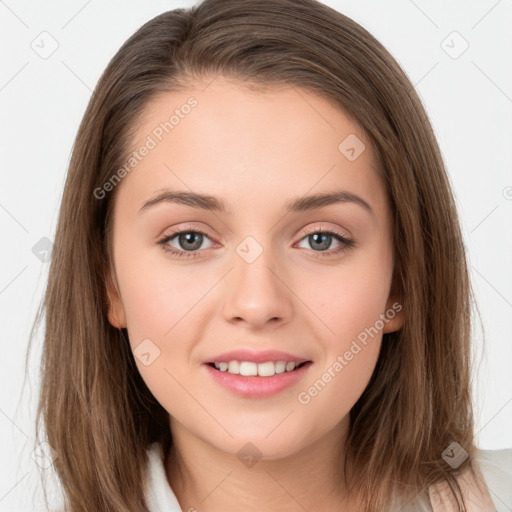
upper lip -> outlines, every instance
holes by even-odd
[[[257,363],[262,363],[270,361],[276,362],[279,361],[294,362],[297,364],[311,360],[306,358],[302,358],[285,352],[273,350],[254,351],[243,349],[239,349],[220,354],[208,359],[203,363],[213,363],[228,362],[233,360],[240,361],[245,361]]]

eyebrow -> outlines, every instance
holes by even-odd
[[[171,190],[165,189],[156,196],[146,201],[139,210],[139,214],[156,205],[164,203],[173,203],[182,204],[209,211],[214,211],[222,213],[232,213],[232,211],[223,200],[214,196],[185,191]],[[322,208],[333,204],[342,203],[353,203],[362,207],[372,215],[376,215],[369,203],[359,196],[353,193],[346,191],[337,191],[328,193],[320,193],[308,196],[295,198],[285,204],[285,213],[310,211]]]

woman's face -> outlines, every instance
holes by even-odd
[[[220,76],[207,87],[203,83],[184,92],[165,93],[150,103],[138,128],[126,174],[118,186],[114,215],[113,253],[119,296],[111,286],[110,323],[127,328],[137,367],[151,392],[171,416],[171,425],[179,425],[207,444],[233,455],[251,441],[264,459],[283,458],[348,425],[348,413],[367,386],[378,357],[383,333],[398,330],[404,318],[398,296],[391,295],[393,264],[391,217],[383,186],[377,175],[375,155],[365,134],[340,110],[318,96],[297,88],[285,87],[267,92],[252,92]],[[284,377],[231,376],[207,365],[226,352],[241,349],[255,353],[274,350],[311,363],[302,368],[300,375],[279,391],[274,382]],[[208,195],[210,200],[165,199],[164,192]],[[337,192],[339,200],[312,201],[308,197]],[[238,392],[219,383],[220,374],[230,382],[240,381]],[[145,204],[158,196],[162,200]]]

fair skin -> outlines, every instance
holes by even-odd
[[[148,367],[135,358],[138,369],[151,392],[169,413],[174,447],[164,461],[168,479],[183,510],[220,511],[249,511],[358,510],[359,499],[347,499],[341,454],[349,426],[349,412],[366,387],[375,368],[383,333],[397,331],[404,321],[402,308],[307,405],[298,401],[298,394],[309,389],[365,329],[369,328],[400,299],[391,280],[394,267],[391,216],[382,181],[377,177],[374,151],[364,133],[342,111],[320,97],[302,89],[287,87],[264,92],[248,91],[232,80],[218,77],[205,89],[205,82],[181,92],[163,93],[149,104],[138,127],[133,146],[138,149],[154,129],[193,94],[199,103],[123,180],[115,198],[113,250],[118,292],[110,285],[110,323],[127,328],[132,349],[148,338],[161,352]],[[259,399],[236,396],[211,379],[202,366],[207,358],[237,348],[281,350],[313,361],[306,379],[274,396]],[[231,211],[215,212],[164,201],[139,212],[140,207],[164,188],[211,195],[223,200]],[[294,198],[341,190],[358,195],[371,206],[372,213],[355,202],[339,202],[313,210],[285,213],[285,205]],[[193,258],[181,258],[164,251],[158,241],[184,227],[185,233],[208,230]],[[352,162],[337,148],[350,133],[365,143],[366,149]],[[343,244],[333,236],[319,249],[309,235],[330,229],[342,234],[356,245],[336,253]],[[263,248],[260,257],[248,264],[235,248],[249,235]],[[237,454],[248,442],[254,444],[262,455],[253,465],[243,464]],[[187,246],[176,236],[166,246],[187,253]],[[185,468],[182,474],[177,469],[177,458]]]

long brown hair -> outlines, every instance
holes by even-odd
[[[148,511],[142,488],[147,475],[146,450],[151,442],[159,442],[166,453],[172,442],[167,412],[155,399],[138,373],[125,329],[115,329],[108,321],[107,281],[112,274],[111,245],[111,220],[116,189],[99,200],[93,192],[104,185],[126,160],[137,121],[152,98],[163,92],[182,90],[195,80],[224,75],[256,89],[288,85],[316,93],[341,108],[364,129],[374,147],[393,217],[394,270],[407,320],[398,332],[384,334],[380,356],[372,379],[350,413],[351,426],[346,445],[345,464],[350,462],[349,485],[365,497],[365,512],[385,509],[397,489],[413,497],[433,483],[445,480],[461,498],[455,476],[470,468],[476,452],[471,394],[470,319],[472,296],[462,235],[451,187],[431,125],[413,85],[390,53],[368,32],[346,16],[314,0],[206,0],[188,9],[170,10],[150,20],[128,39],[109,63],[93,93],[76,136],[62,200],[46,292],[34,326],[44,312],[46,322],[42,364],[42,378],[36,422],[37,443],[41,415],[49,444],[59,456],[53,462],[65,494],[67,511]],[[441,455],[454,440],[470,455],[458,468],[451,468]]]

